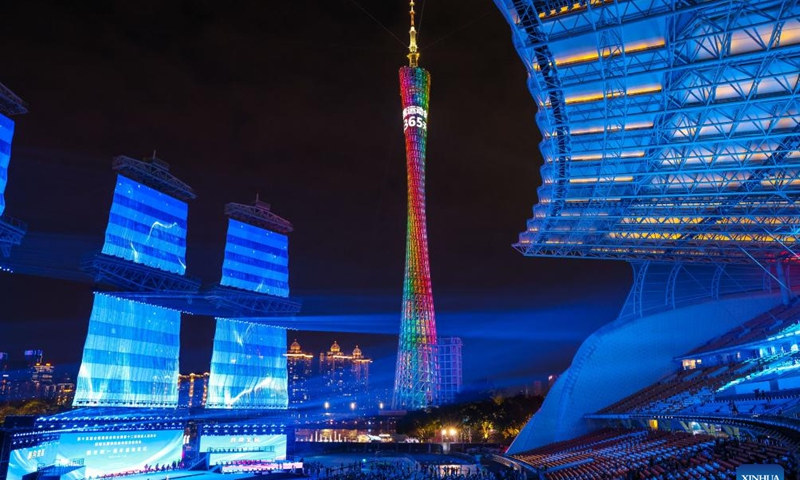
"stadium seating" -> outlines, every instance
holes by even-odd
[[[689,355],[704,353],[738,345],[744,345],[748,343],[763,339],[784,329],[795,326],[800,318],[800,304],[790,307],[781,305],[762,314],[726,333],[689,352]]]
[[[718,438],[709,435],[647,430],[624,430],[604,429],[569,441],[556,443],[514,456],[519,460],[533,466],[548,480],[632,478],[641,479],[681,478],[704,479],[724,479],[733,478],[736,469],[740,464],[774,462],[782,464],[787,473],[786,478],[795,478],[797,467],[787,449],[779,446],[752,442]]]

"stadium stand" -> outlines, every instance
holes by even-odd
[[[798,478],[797,453],[800,449],[800,342],[798,321],[800,305],[776,307],[743,322],[675,360],[675,370],[654,383],[586,417],[606,427],[585,435],[515,454],[513,458],[530,465],[544,480],[591,479],[732,479],[738,465],[756,463],[779,463],[785,468],[787,478]]]
[[[787,478],[797,478],[797,463],[788,449],[767,439],[760,441],[743,441],[704,434],[697,434],[640,429],[603,429],[569,441],[559,442],[514,456],[518,460],[530,465],[546,480],[595,479],[621,478],[626,479],[730,479],[739,465],[757,463],[777,463],[783,466]]]

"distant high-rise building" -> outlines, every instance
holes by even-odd
[[[196,408],[205,406],[207,397],[209,373],[208,372],[201,374],[192,373],[187,375],[179,375],[178,380],[178,406],[185,408]]]
[[[0,354],[0,401],[22,401],[35,399],[49,401],[56,401],[59,395],[59,388],[69,390],[68,384],[60,388],[55,379],[55,367],[50,363],[43,363],[43,350],[27,350],[23,352],[24,360],[13,361],[7,353]],[[68,377],[64,382],[69,382]]]
[[[24,355],[25,361],[27,366],[31,367],[42,363],[43,359],[43,350],[25,350]]]
[[[288,386],[289,405],[299,405],[307,402],[310,398],[308,385],[308,381],[312,374],[313,354],[303,352],[299,343],[295,339],[289,348],[289,352],[286,354],[287,360]]]
[[[320,373],[323,383],[322,390],[329,401],[335,405],[347,403],[347,408],[354,409],[359,409],[367,407],[366,402],[369,387],[369,364],[373,361],[363,356],[361,349],[357,345],[352,355],[346,355],[335,340],[329,351],[320,354]]]
[[[358,393],[365,394],[369,391],[369,366],[372,362],[372,360],[363,356],[361,350],[357,345],[352,353],[353,365],[352,363],[353,383]]]
[[[320,366],[319,370],[323,380],[324,389],[327,394],[332,394],[337,396],[344,395],[347,376],[346,372],[352,358],[341,352],[341,348],[335,340],[328,352],[320,353]]]
[[[461,392],[463,374],[462,373],[462,348],[463,344],[461,338],[457,337],[444,337],[438,339],[438,357],[440,373],[440,396],[442,404],[451,403],[456,399],[457,394]]]
[[[533,395],[536,396],[541,396],[544,394],[544,390],[543,385],[541,381],[535,381],[533,387]]]
[[[75,391],[75,383],[69,382],[60,382],[55,385],[55,401],[57,405],[62,406],[67,405],[71,405],[74,399]]]

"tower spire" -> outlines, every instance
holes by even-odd
[[[409,33],[410,37],[409,52],[407,56],[409,60],[409,67],[418,67],[418,62],[419,56],[417,44],[417,32],[415,28],[415,13],[414,8],[415,4],[414,0],[410,0],[410,28]]]
[[[417,33],[415,26],[414,0],[410,0],[410,27],[409,66],[402,66],[399,71],[406,156],[408,210],[406,240],[406,256],[401,321],[393,398],[392,403],[395,410],[414,410],[439,405],[440,379],[436,325],[430,274],[425,201],[425,172],[429,101],[430,73],[418,66]]]

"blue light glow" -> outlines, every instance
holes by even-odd
[[[206,435],[201,437],[200,444],[200,452],[209,452],[209,465],[215,465],[244,460],[253,460],[265,462],[286,459],[287,439],[286,435]]]
[[[7,480],[22,480],[24,476],[30,473],[36,472],[39,464],[52,465],[56,460],[57,442],[49,442],[36,446],[12,450],[10,454],[7,475]]]
[[[284,235],[246,224],[230,218],[224,258],[221,285],[288,298],[289,292],[288,273],[288,237]]]
[[[4,213],[5,205],[4,193],[7,183],[7,175],[10,159],[12,138],[14,131],[14,121],[0,113],[0,215]]]
[[[185,274],[186,236],[188,207],[186,203],[120,175],[117,181],[102,253],[181,275]]]
[[[217,319],[209,381],[207,403],[207,408],[276,409],[285,409],[288,405],[286,350],[286,337],[285,330],[281,328],[252,323],[226,319]]]
[[[77,478],[86,478],[142,471],[144,467],[169,466],[182,460],[183,438],[184,430],[154,430],[133,432],[106,432],[61,434],[58,441],[38,446],[15,450],[11,452],[8,474],[8,480],[22,480],[23,476],[29,473],[36,472],[39,465],[50,466],[78,460],[83,462],[85,469],[79,469]]]
[[[96,292],[73,405],[75,406],[177,407],[178,398],[177,384],[179,371],[180,312],[166,309],[102,294]]]

